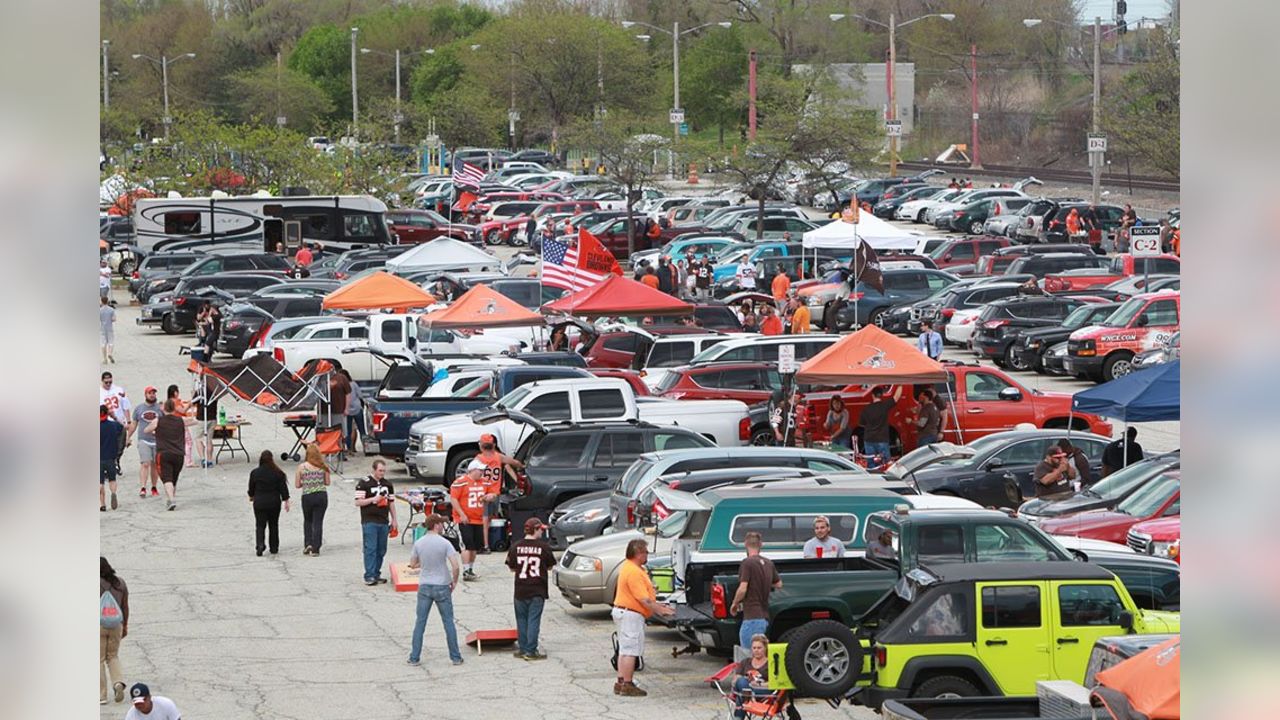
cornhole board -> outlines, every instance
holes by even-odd
[[[469,645],[474,644],[478,655],[482,655],[482,643],[487,642],[491,644],[509,645],[516,642],[518,638],[517,628],[509,629],[479,630],[469,633],[465,638],[465,644]]]
[[[390,571],[392,585],[396,592],[417,592],[419,585],[419,569],[410,568],[407,563],[392,563]]]

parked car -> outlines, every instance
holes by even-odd
[[[918,304],[913,308],[908,326],[908,333],[915,334],[919,332],[922,321],[931,321],[936,331],[943,333],[952,316],[959,310],[978,308],[998,299],[1014,296],[1019,292],[1020,283],[1001,282],[982,285],[977,284],[952,292],[948,292],[937,299],[926,303]]]
[[[1090,245],[1098,247],[1104,237],[1113,236],[1120,225],[1123,208],[1112,205],[1103,205],[1091,206],[1086,203],[1060,203],[1051,215],[1045,215],[1041,237],[1042,242],[1065,242],[1078,240],[1068,236],[1066,225],[1067,218],[1071,210],[1075,209],[1080,218]]]
[[[136,269],[129,274],[128,284],[130,293],[140,298],[140,289],[159,277],[176,276],[196,261],[204,257],[205,253],[189,252],[157,252],[149,255],[141,260]]]
[[[835,283],[826,283],[803,288],[799,292],[800,299],[808,305],[814,323],[830,332],[837,332],[856,326],[867,324],[883,325],[883,318],[891,307],[932,296],[956,282],[958,277],[940,270],[902,268],[882,270],[883,292],[862,282],[857,283],[846,300],[836,303],[842,285]]]
[[[1138,257],[1128,254],[1120,254],[1111,257],[1108,264],[1101,268],[1080,268],[1044,276],[1044,289],[1048,292],[1060,292],[1092,289],[1094,287],[1107,285],[1118,280],[1146,273],[1180,275],[1180,257],[1173,255],[1163,255],[1152,257]]]
[[[1040,197],[1034,199],[1027,210],[1021,213],[1022,219],[1020,223],[1012,229],[1011,239],[1024,244],[1033,244],[1046,242],[1042,236],[1046,216],[1052,216],[1062,203],[1081,203],[1083,199],[1072,197],[1060,197],[1050,198]]]
[[[1046,373],[1045,356],[1049,349],[1054,346],[1065,343],[1071,333],[1078,329],[1101,323],[1121,305],[1115,302],[1085,304],[1074,309],[1056,325],[1040,325],[1021,328],[1014,332],[1010,344],[1010,348],[1016,358],[1014,361],[1005,360],[1009,366],[1016,369],[1029,369],[1041,373]]]
[[[944,269],[953,266],[976,263],[977,259],[981,256],[993,253],[1000,248],[1008,247],[1010,243],[1007,239],[987,236],[978,237],[961,237],[948,239],[931,252],[930,256],[937,266]]]
[[[1051,534],[1077,536],[1126,544],[1129,530],[1142,521],[1176,516],[1180,515],[1180,470],[1168,469],[1117,504],[1114,508],[1091,510],[1061,517],[1045,519],[1039,522],[1040,527]]]
[[[1140,522],[1131,527],[1126,538],[1128,546],[1138,553],[1166,558],[1180,563],[1180,516],[1174,516]]]
[[[1086,299],[1075,297],[1030,296],[1007,298],[995,301],[985,306],[977,316],[971,345],[976,355],[991,359],[998,366],[1016,370],[1028,370],[1029,366],[1022,364],[1022,357],[1015,343],[1019,333],[1028,329],[1060,326],[1063,320],[1075,310],[1086,303]]]
[[[999,198],[994,200],[983,225],[980,234],[1002,237],[1011,237],[1011,232],[1024,217],[1024,212],[1029,213],[1035,201],[1031,198]]]
[[[1025,255],[1014,260],[1005,271],[1006,274],[1028,274],[1043,278],[1049,275],[1075,269],[1099,269],[1107,267],[1109,261],[1106,257],[1076,253],[1047,253]]]
[[[661,380],[653,384],[652,389],[658,396],[679,400],[718,399],[733,399],[752,405],[769,401],[774,391],[782,388],[782,380],[775,364],[759,362],[738,363],[734,362],[674,366],[668,369]]]
[[[1090,510],[1110,509],[1167,471],[1176,470],[1180,467],[1180,453],[1176,451],[1147,458],[1142,461],[1131,464],[1063,499],[1046,499],[1036,498],[1025,501],[1018,509],[1018,516],[1032,522],[1038,522],[1045,519],[1063,517]]]
[[[892,219],[896,210],[904,203],[916,200],[925,200],[948,192],[947,188],[939,186],[919,185],[892,197],[883,198],[873,206],[872,212],[877,217],[884,219]]]
[[[975,274],[986,276],[997,276],[1007,271],[1009,266],[1020,257],[1036,254],[1071,252],[1088,255],[1095,254],[1089,246],[1077,243],[1067,243],[1048,245],[1015,245],[997,249],[989,254],[981,256],[976,261]]]
[[[707,329],[687,326],[657,326],[643,327],[619,325],[614,325],[605,328],[585,341],[579,351],[587,360],[588,366],[594,368],[633,368],[636,351],[643,350],[647,353],[648,349],[657,338],[681,336],[707,335]]]
[[[450,237],[464,241],[469,241],[471,225],[453,224],[439,214],[431,210],[398,209],[389,211],[385,215],[389,229],[399,237],[398,243],[404,245],[421,243],[440,237]]]
[[[170,274],[156,276],[140,287],[137,296],[140,302],[147,305],[154,294],[173,291],[184,278],[235,272],[277,272],[283,274],[291,268],[290,262],[282,256],[272,253],[233,251],[205,252],[188,265]]]
[[[221,327],[215,350],[239,358],[260,339],[276,320],[294,317],[309,317],[319,315],[321,311],[322,298],[317,296],[298,295],[290,296],[261,296],[255,293],[238,303],[233,303],[224,309]]]
[[[1180,329],[1180,291],[1164,291],[1138,295],[1125,302],[1100,324],[1081,328],[1070,334],[1064,368],[1068,374],[1104,382],[1126,375],[1133,370],[1132,360],[1137,353],[1152,348],[1165,341]]]
[[[211,302],[220,306],[236,299],[244,297],[263,287],[280,283],[284,278],[283,274],[242,273],[231,272],[207,275],[185,276],[170,294],[165,295],[166,300],[154,300],[143,307],[137,320],[139,325],[158,325],[167,334],[179,334],[194,330],[196,315],[202,305]]]

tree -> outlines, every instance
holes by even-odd
[[[741,32],[737,27],[728,29],[717,28],[695,43],[681,58],[682,86],[686,99],[684,105],[695,128],[716,125],[719,129],[719,142],[723,147],[725,126],[741,119],[742,107],[733,102],[734,91],[746,82],[748,60],[747,52],[742,43]]]
[[[325,92],[338,116],[351,116],[350,33],[332,24],[314,26],[301,37],[287,61],[288,68],[309,77],[312,82]]]
[[[608,177],[622,185],[626,199],[628,238],[628,255],[634,255],[636,227],[634,205],[640,198],[640,190],[650,184],[662,172],[654,157],[666,153],[671,141],[666,137],[652,133],[632,134],[632,130],[643,123],[641,119],[620,111],[610,111],[603,121],[583,121],[570,132],[570,139],[580,146],[596,148]]]
[[[252,121],[275,124],[277,116],[283,115],[292,127],[309,130],[315,122],[324,118],[333,112],[333,103],[327,94],[308,76],[295,70],[279,68],[274,63],[256,69],[237,73],[230,78],[238,106],[237,119],[242,122]]]
[[[1178,49],[1171,36],[1166,35],[1154,43],[1152,61],[1139,66],[1125,77],[1116,88],[1108,88],[1104,97],[1104,127],[1120,147],[1158,169],[1176,177],[1180,171],[1180,71]]]
[[[814,70],[788,79],[767,75],[759,94],[759,125],[756,140],[726,160],[724,169],[742,191],[758,202],[756,240],[762,239],[765,202],[791,165],[798,166],[812,176],[834,176],[850,169],[868,166],[881,146],[875,111],[854,108],[852,97],[839,91],[822,70]]]

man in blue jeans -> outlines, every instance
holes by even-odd
[[[362,533],[364,566],[364,583],[371,586],[388,582],[381,575],[381,568],[385,557],[390,526],[395,524],[394,489],[391,483],[385,479],[386,460],[378,459],[373,462],[372,473],[355,486],[355,505],[360,508]]]
[[[859,424],[863,429],[863,442],[864,452],[868,459],[868,469],[875,469],[889,464],[891,460],[889,415],[898,401],[893,396],[888,395],[884,386],[877,386],[872,389],[873,401],[863,408],[859,417]]]
[[[771,590],[782,588],[782,581],[773,563],[760,554],[763,545],[761,532],[749,531],[743,539],[747,555],[738,568],[739,583],[730,607],[730,614],[742,613],[739,644],[745,651],[750,649],[752,636],[767,633],[769,621],[769,597]]]
[[[416,616],[411,645],[411,652],[407,662],[411,667],[420,665],[424,631],[432,606],[437,605],[445,633],[449,654],[453,665],[461,665],[463,661],[459,648],[454,620],[452,593],[458,582],[460,570],[459,554],[452,544],[438,533],[446,520],[441,515],[430,514],[425,521],[426,532],[412,547],[409,568],[420,569]]]
[[[518,637],[518,648],[513,654],[517,659],[532,661],[545,659],[546,655],[539,651],[539,637],[541,617],[548,594],[548,574],[556,561],[550,545],[543,539],[543,533],[547,526],[537,517],[530,517],[524,524],[524,539],[509,548],[506,561],[507,566],[515,573],[514,586],[514,603]]]

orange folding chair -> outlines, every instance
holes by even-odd
[[[342,473],[342,454],[344,450],[342,430],[341,426],[330,426],[332,427],[317,428],[315,432],[315,442],[321,453],[325,458],[326,464],[338,473]]]

